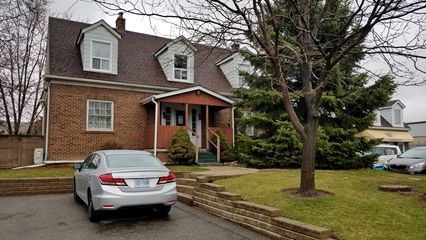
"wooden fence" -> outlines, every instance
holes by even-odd
[[[44,140],[43,136],[20,136],[0,135],[0,168],[10,168],[31,165],[33,164],[33,157],[35,148],[44,148]]]

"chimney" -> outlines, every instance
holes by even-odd
[[[234,52],[238,52],[240,49],[240,44],[236,42],[234,42],[231,46],[231,51]]]
[[[125,31],[125,21],[126,21],[124,17],[123,16],[123,12],[119,12],[119,15],[116,20],[116,29],[121,31]]]

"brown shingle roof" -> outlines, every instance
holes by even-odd
[[[49,70],[48,74],[71,77],[95,79],[118,82],[168,87],[183,88],[199,85],[218,92],[231,92],[232,88],[230,84],[218,66],[214,65],[217,61],[229,55],[230,51],[225,49],[217,48],[212,49],[211,47],[195,44],[197,51],[195,54],[195,63],[194,84],[171,82],[167,80],[161,67],[158,61],[153,54],[163,46],[173,40],[165,38],[144,34],[127,31],[121,32],[122,36],[118,43],[118,75],[105,74],[83,71],[79,47],[75,43],[80,30],[90,24],[55,18],[50,17],[49,20]]]

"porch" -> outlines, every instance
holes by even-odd
[[[208,149],[216,149],[217,144],[210,141],[215,132],[219,129],[223,132],[228,143],[234,144],[234,110],[232,100],[202,87],[194,87],[175,91],[163,94],[155,95],[147,99],[142,102],[148,112],[147,133],[145,146],[154,150],[154,155],[156,155],[158,150],[167,149],[171,143],[174,135],[179,128],[185,128],[192,142],[197,150],[196,160],[198,160],[198,153],[208,156]]]

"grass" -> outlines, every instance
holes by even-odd
[[[35,178],[58,177],[73,177],[75,171],[72,167],[66,168],[62,167],[54,168],[40,167],[42,168],[32,168],[12,170],[0,170],[0,179],[4,179],[17,178],[21,179],[24,178]],[[172,166],[167,166],[170,170],[175,171],[185,171],[196,172],[209,170],[198,166],[188,166],[174,165]]]
[[[335,193],[335,195],[318,199],[303,199],[287,195],[280,191],[284,188],[297,188],[299,184],[300,170],[279,170],[272,172],[261,172],[232,179],[221,180],[217,183],[224,185],[228,191],[242,194],[243,198],[246,200],[264,204],[282,209],[283,215],[287,217],[332,229],[335,236],[340,239],[386,240],[390,239],[397,240],[403,240],[426,239],[426,202],[420,199],[420,195],[426,191],[426,176],[413,176],[381,171],[368,170],[330,171],[320,170],[316,171],[316,184],[317,188]],[[414,187],[415,193],[390,193],[377,191],[380,184],[402,184]]]
[[[71,177],[74,175],[74,171],[75,171],[72,167],[66,168],[50,168],[42,167],[40,168],[32,168],[13,170],[0,170],[0,179],[19,178],[19,179],[26,178],[36,178],[57,177]]]
[[[207,171],[209,169],[197,166],[193,166],[175,165],[171,165],[166,167],[175,172],[179,171],[182,172],[184,171],[195,172]]]

